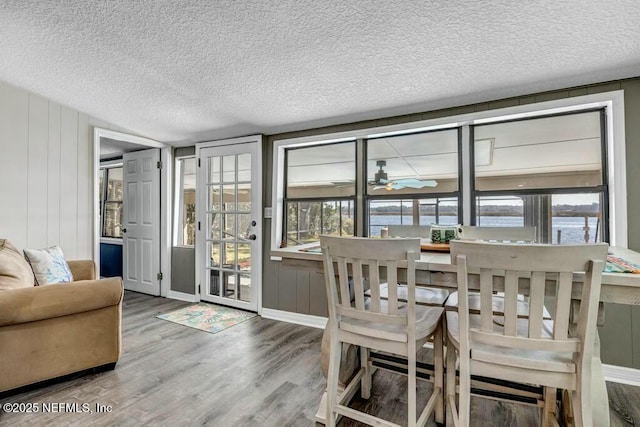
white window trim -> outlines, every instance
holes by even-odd
[[[285,149],[337,142],[344,142],[356,139],[395,135],[413,132],[458,127],[462,127],[463,145],[462,162],[463,170],[469,171],[471,166],[468,151],[468,125],[484,124],[518,118],[527,118],[565,112],[575,112],[597,108],[606,108],[607,146],[609,201],[609,225],[611,245],[624,248],[628,246],[626,165],[625,144],[624,91],[619,90],[595,94],[484,111],[414,122],[305,137],[277,140],[273,144],[272,206],[271,251],[279,249],[283,228],[282,220],[284,195],[284,159]],[[469,223],[471,200],[469,173],[464,173],[463,177],[462,200],[464,214],[463,223]],[[280,260],[280,257],[271,256],[271,260]]]
[[[188,245],[178,244],[178,228],[183,219],[181,201],[182,203],[184,178],[182,174],[182,164],[179,160],[193,159],[197,162],[196,154],[190,155],[178,156],[174,157],[175,164],[174,177],[174,182],[175,186],[174,191],[174,209],[173,220],[172,246],[174,247],[195,248],[195,245]]]

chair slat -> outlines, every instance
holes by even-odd
[[[536,339],[542,337],[542,331],[544,308],[545,284],[545,272],[533,272],[531,276],[529,302],[529,326],[528,337]]]
[[[504,334],[510,336],[517,336],[517,313],[518,291],[518,275],[517,271],[509,270],[505,272],[504,313]]]
[[[370,260],[369,269],[370,294],[371,302],[371,310],[375,312],[381,312],[381,287],[379,271],[379,262],[376,260]]]
[[[558,278],[556,290],[554,325],[554,338],[562,340],[567,338],[568,334],[569,320],[569,311],[571,298],[572,284],[572,273],[563,272],[558,274]]]
[[[488,269],[480,269],[480,302],[481,324],[481,329],[484,331],[489,331],[493,330],[493,309],[492,307],[493,303],[492,299],[493,291],[493,277],[492,270]]]
[[[388,300],[389,304],[388,306],[389,314],[398,314],[398,297],[397,288],[398,284],[397,273],[397,267],[398,265],[396,261],[388,261],[386,266],[387,270],[388,292]]]
[[[346,258],[342,257],[337,257],[335,258],[338,268],[338,276],[340,287],[340,304],[343,305],[350,306],[351,302],[348,281],[348,271],[347,262]]]
[[[359,259],[353,259],[352,262],[353,286],[354,290],[355,307],[359,310],[364,310],[364,305],[363,270],[363,262]]]

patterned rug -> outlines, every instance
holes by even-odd
[[[258,314],[246,311],[210,304],[200,303],[168,313],[156,316],[157,318],[166,320],[186,326],[212,333],[216,333],[220,331],[255,317]]]

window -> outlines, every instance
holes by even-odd
[[[459,166],[459,128],[367,139],[366,144],[367,156],[368,236],[379,236],[383,228],[391,224],[412,224],[416,225],[447,224],[456,224],[460,222],[458,206],[459,190],[458,170]]]
[[[174,246],[195,246],[195,241],[196,223],[195,219],[196,211],[196,195],[195,191],[196,177],[196,160],[193,156],[188,158],[178,158],[176,161],[176,188],[175,223]]]
[[[113,167],[103,167],[99,176],[100,190],[100,200],[102,237],[111,238],[122,238],[123,204],[123,170],[122,166],[117,166]]]
[[[286,173],[284,233],[282,246],[318,241],[321,234],[342,235],[354,235],[355,227],[356,173],[356,141],[287,149],[285,153]]]
[[[627,247],[626,172],[624,138],[624,105],[621,91],[616,91],[477,112],[410,123],[275,141],[274,155],[272,247],[316,241],[321,233],[368,236],[379,236],[383,227],[392,224],[460,224],[484,226],[536,226],[538,241],[559,244],[606,241],[613,245]]]
[[[536,226],[539,241],[546,243],[581,243],[608,240],[608,229],[604,207],[608,205],[605,146],[603,134],[604,110],[598,110],[576,113],[566,113],[545,117],[498,122],[473,127],[474,143],[475,224],[485,226]]]

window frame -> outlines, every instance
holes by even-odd
[[[282,222],[284,176],[283,169],[285,148],[364,139],[461,126],[462,150],[459,155],[462,166],[459,172],[460,188],[462,203],[462,224],[471,225],[471,205],[473,184],[469,173],[472,160],[470,153],[470,126],[522,118],[531,118],[566,112],[577,112],[602,108],[606,110],[606,125],[602,131],[606,133],[606,167],[608,174],[606,178],[609,195],[608,211],[609,243],[614,246],[626,248],[628,244],[627,224],[625,129],[624,90],[618,90],[579,96],[562,98],[550,101],[538,102],[497,109],[488,109],[426,120],[384,126],[330,133],[287,139],[273,140],[271,208],[267,207],[267,218],[272,218],[271,235],[271,251],[278,251],[283,231]],[[364,205],[364,196],[359,187],[356,208]],[[357,177],[367,177],[361,170]],[[279,256],[272,256],[272,260],[281,260]],[[363,235],[360,226],[356,235]]]
[[[452,126],[450,127],[440,127],[432,129],[409,132],[392,135],[382,135],[368,138],[364,140],[364,195],[363,236],[369,236],[370,226],[370,202],[381,200],[412,200],[423,199],[458,198],[458,222],[462,223],[463,214],[464,210],[462,200],[462,184],[464,181],[464,171],[462,167],[462,126]],[[457,130],[457,158],[458,168],[457,172],[458,190],[454,192],[413,193],[369,195],[368,190],[367,181],[369,176],[368,163],[368,142],[383,138],[390,136],[399,136],[442,132],[450,130]]]
[[[609,180],[606,125],[607,121],[606,106],[601,106],[596,108],[565,111],[555,113],[515,118],[470,125],[470,166],[469,171],[471,186],[470,185],[471,194],[470,205],[471,215],[469,225],[476,225],[477,209],[476,203],[478,197],[513,196],[528,196],[545,195],[549,196],[567,194],[602,194],[602,241],[606,242],[610,241],[609,200]],[[556,187],[534,188],[523,190],[514,189],[502,190],[480,190],[476,189],[475,168],[475,146],[474,142],[475,127],[485,125],[495,125],[530,120],[567,116],[577,114],[583,114],[590,112],[599,112],[600,132],[601,180],[602,184],[594,186],[576,187]],[[550,236],[552,241],[554,236]]]
[[[289,197],[288,192],[287,178],[288,174],[288,153],[292,151],[313,147],[327,146],[344,143],[354,143],[353,159],[357,170],[358,160],[358,140],[348,141],[330,142],[323,144],[319,144],[285,147],[284,152],[284,175],[283,182],[284,186],[283,190],[284,194],[283,201],[282,217],[281,219],[283,228],[281,241],[280,245],[287,244],[289,239],[287,235],[288,223],[287,207],[288,203],[321,202],[319,203],[330,202],[341,202],[346,201],[352,203],[354,208],[354,235],[357,235],[358,219],[358,210],[357,197],[360,180],[357,171],[354,174],[354,194],[350,196],[316,197]],[[322,228],[322,213],[321,215],[321,230]],[[321,213],[323,208],[321,204]],[[342,218],[340,222],[342,225]]]

